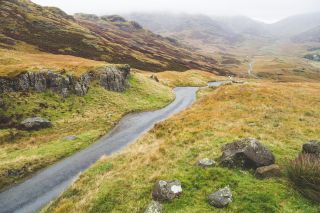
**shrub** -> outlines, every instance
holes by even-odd
[[[316,202],[320,203],[320,158],[314,155],[310,154],[300,154],[299,157],[292,161],[287,165],[287,172],[290,179],[295,185],[298,190],[306,197]]]

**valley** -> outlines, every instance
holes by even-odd
[[[59,8],[39,5],[29,0],[0,0],[0,213],[23,212],[57,212],[143,212],[148,213],[181,212],[296,212],[316,213],[320,211],[320,157],[320,97],[320,37],[319,30],[320,12],[291,16],[271,24],[243,16],[219,16],[206,14],[158,12],[139,12],[112,14],[67,13]]]

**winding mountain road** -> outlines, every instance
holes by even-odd
[[[39,172],[29,179],[24,182],[13,187],[5,191],[0,194],[0,213],[20,212],[25,213],[31,213],[39,211],[43,207],[58,196],[77,178],[79,174],[93,164],[103,155],[109,155],[118,151],[135,141],[140,136],[152,128],[157,123],[183,110],[189,106],[195,101],[198,88],[194,87],[180,87],[173,89],[177,99],[165,108],[155,111],[130,114],[121,119],[118,125],[108,134],[100,139],[94,144],[83,150]]]

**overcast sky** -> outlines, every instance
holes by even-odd
[[[46,6],[56,6],[71,14],[78,12],[89,13],[94,13],[99,15],[112,14],[120,14],[134,12],[167,12],[200,13],[210,15],[244,15],[252,18],[270,23],[292,15],[303,13],[320,11],[320,0],[31,0],[34,2]]]

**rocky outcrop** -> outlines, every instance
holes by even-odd
[[[170,201],[177,197],[179,197],[182,192],[182,189],[180,181],[176,180],[172,180],[168,181],[160,180],[161,181],[157,182],[155,186],[153,191],[152,196],[155,201]]]
[[[318,141],[312,140],[314,141],[310,141],[304,144],[303,143],[303,148],[302,148],[303,153],[310,154],[320,157],[320,141]]]
[[[255,172],[255,177],[259,179],[262,179],[274,177],[279,177],[281,176],[281,172],[279,166],[275,164],[267,166],[257,168]]]
[[[223,154],[221,158],[221,164],[225,166],[232,167],[252,168],[255,169],[259,167],[271,165],[275,163],[275,158],[271,151],[264,146],[257,140],[253,138],[246,138],[241,140],[233,142],[234,143],[227,144],[222,148]]]
[[[208,196],[208,200],[209,204],[217,208],[223,208],[228,206],[232,201],[232,193],[229,187],[225,187],[214,193]]]
[[[29,130],[36,130],[45,128],[49,128],[53,125],[52,124],[49,120],[39,117],[35,117],[31,118],[28,118],[22,121],[21,124],[20,123],[22,129]]]
[[[101,86],[108,90],[112,91],[121,92],[125,90],[128,85],[128,78],[130,71],[130,67],[127,65],[116,65],[112,66],[106,66],[86,73],[78,77],[72,75],[59,73],[48,70],[44,70],[37,72],[26,72],[12,78],[0,77],[0,93],[11,92],[25,92],[30,91],[43,92],[47,90],[51,90],[60,94],[65,97],[71,94],[75,94],[79,96],[83,96],[87,93],[89,89],[89,85],[91,81],[98,81]]]

